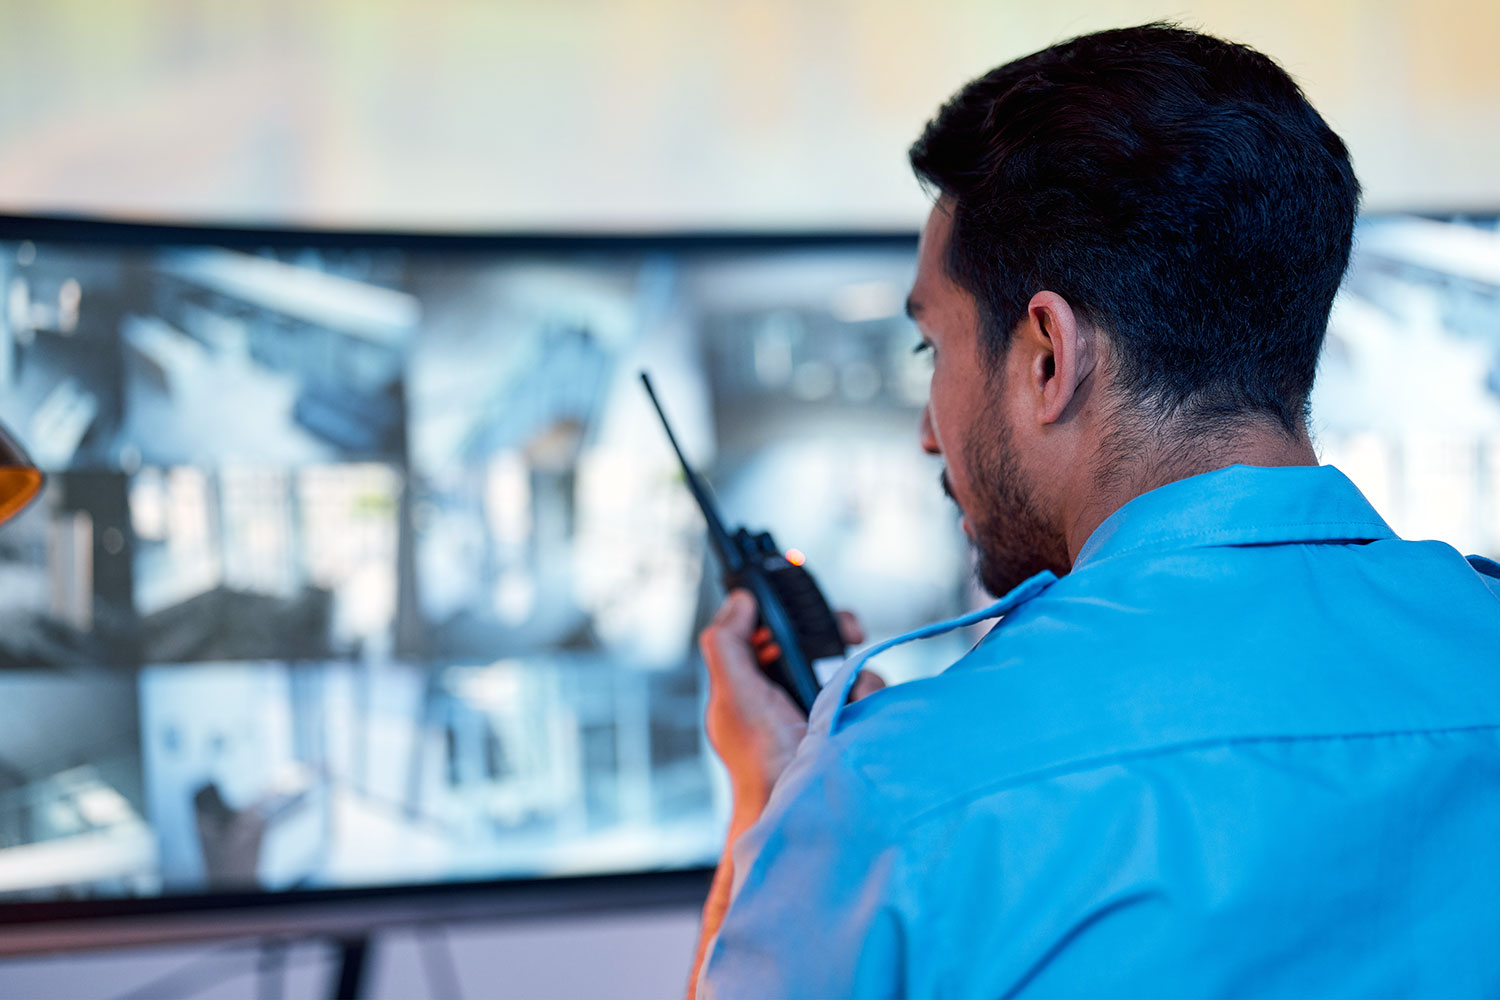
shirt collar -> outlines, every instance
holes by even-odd
[[[1397,537],[1348,478],[1333,466],[1259,467],[1235,465],[1167,484],[1132,499],[1110,516],[1091,534],[1076,558],[1073,570],[1121,554],[1210,546],[1329,542],[1366,542]]]

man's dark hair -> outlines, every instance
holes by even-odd
[[[1169,25],[1154,24],[1081,36],[997,68],[967,85],[941,109],[909,152],[916,175],[955,203],[948,269],[953,280],[977,298],[988,358],[1001,359],[1033,293],[1051,289],[1111,337],[1119,364],[1117,380],[1129,397],[1170,414],[1217,420],[1267,413],[1294,435],[1301,431],[1332,301],[1348,262],[1359,192],[1345,146],[1280,67],[1254,49]]]

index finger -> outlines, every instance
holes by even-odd
[[[849,645],[858,645],[864,642],[866,637],[863,629],[853,612],[846,610],[839,610],[836,615],[840,633],[844,642]]]

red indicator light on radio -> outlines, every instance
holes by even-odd
[[[801,566],[805,563],[806,559],[805,555],[799,550],[794,548],[788,550],[785,554],[786,560],[794,566]]]

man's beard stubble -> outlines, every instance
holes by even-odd
[[[1066,541],[1061,532],[1047,522],[1020,469],[1009,428],[998,422],[967,442],[960,459],[966,462],[975,494],[972,510],[963,511],[968,518],[977,555],[976,575],[985,590],[999,598],[1028,578],[1048,568],[1060,576],[1069,569]],[[956,503],[945,469],[939,479],[945,494]]]

